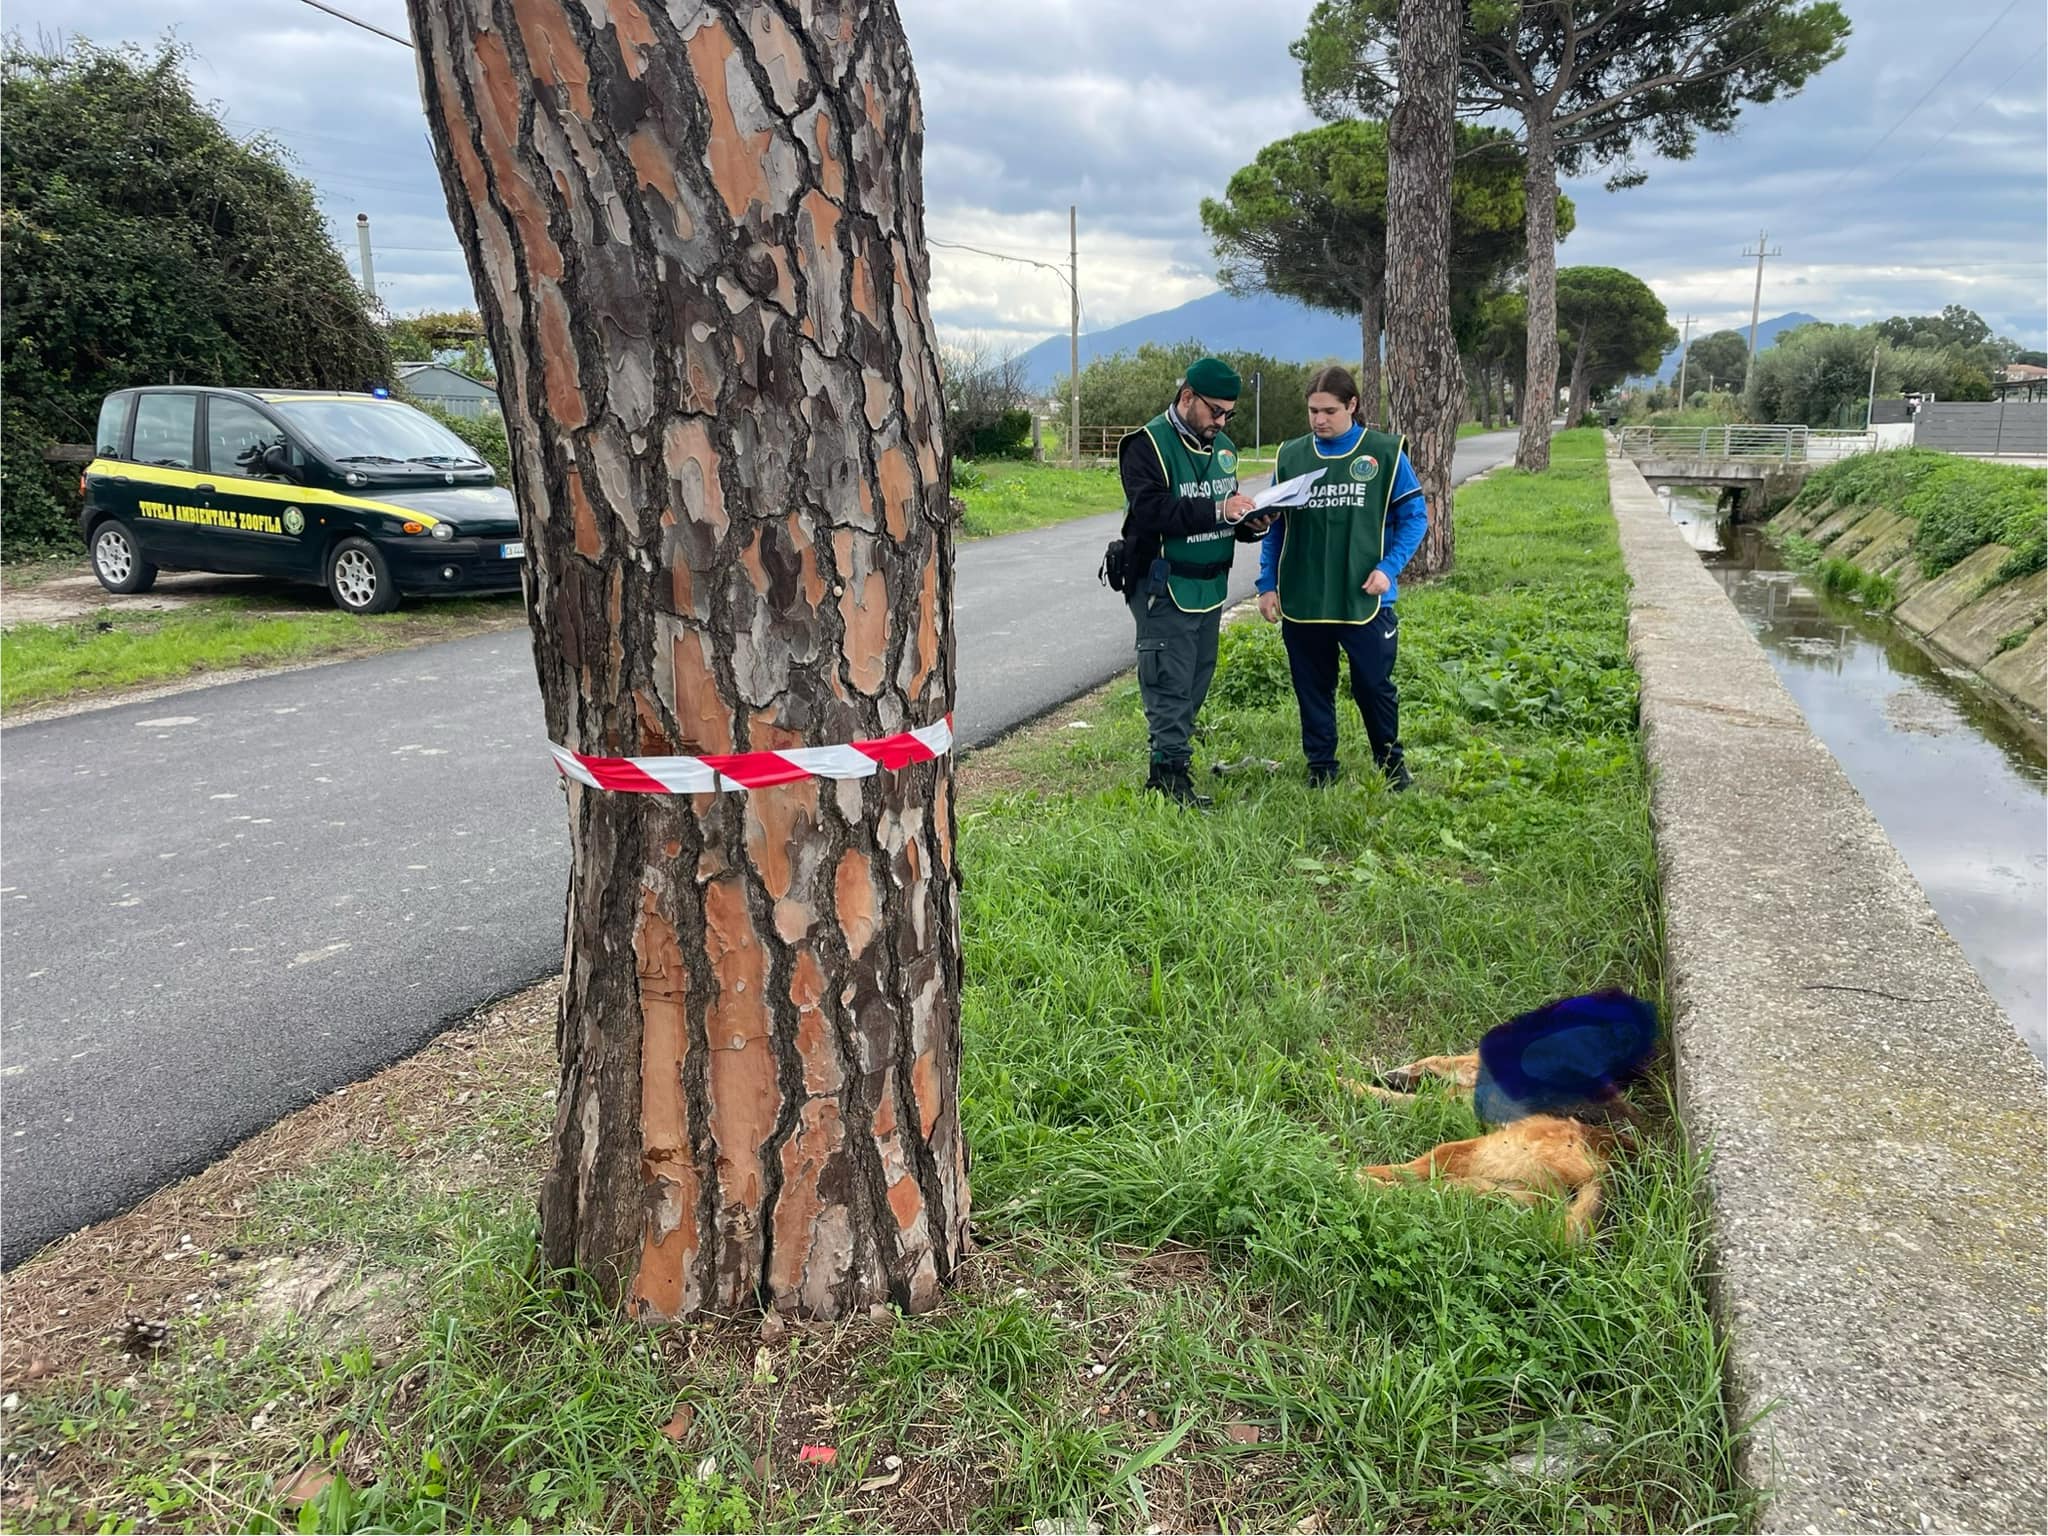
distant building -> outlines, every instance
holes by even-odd
[[[411,361],[398,363],[398,381],[405,393],[459,417],[474,418],[501,411],[499,399],[493,387],[444,364],[428,361]]]
[[[1993,392],[1995,398],[2003,400],[2016,398],[2032,401],[2038,398],[2048,398],[2048,368],[2023,363],[2008,363],[1995,370],[1993,377]]]

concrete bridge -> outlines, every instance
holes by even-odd
[[[1652,485],[1707,485],[1739,488],[1754,485],[1789,467],[1824,463],[1887,446],[1879,431],[1824,431],[1800,425],[1753,424],[1698,428],[1631,426],[1619,430],[1619,446]]]

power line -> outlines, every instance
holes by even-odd
[[[964,251],[994,259],[1029,265],[1050,271],[1059,277],[1072,294],[1080,313],[1081,328],[1086,330],[1086,309],[1075,285],[1066,272],[1050,263],[1014,254],[994,251],[962,243],[942,240],[927,236],[926,241],[928,246]]]
[[[1066,273],[1050,263],[1023,256],[988,250],[970,245],[927,237],[927,244],[931,246],[965,251],[991,258],[1039,267],[1052,272],[1071,288],[1073,286]]]
[[[2006,4],[1968,46],[1956,56],[1927,90],[1859,155],[1817,202],[1803,204],[1801,211],[1809,217],[1832,201],[1858,169],[1901,127],[1916,114],[1957,69],[2017,6],[2019,0],[2008,0]],[[1733,301],[1725,294],[1718,295],[1711,308],[1716,312],[1723,312]],[[1808,262],[1801,265],[1816,267],[1828,264]],[[1950,266],[1942,265],[1926,270],[1947,270]],[[1858,263],[1840,263],[1835,265],[1852,266]]]
[[[2039,46],[1978,99],[1976,103],[1966,110],[1938,137],[1927,144],[1915,155],[1898,166],[1891,175],[1868,190],[1872,194],[1893,182],[1907,170],[1917,164],[1970,120],[2017,75],[2040,59],[2044,51],[2048,51],[2048,43]]]
[[[1983,43],[2018,4],[2020,0],[2007,0],[2007,4],[1962,52],[1956,56],[1925,92],[1874,141],[1851,164],[1817,203],[1807,205],[1806,212],[1810,215],[1828,203],[1867,160],[1926,104],[1962,63]]]
[[[305,4],[357,27],[399,44],[410,50],[415,47],[410,40],[327,4],[322,0],[301,0]]]

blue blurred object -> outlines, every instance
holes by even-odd
[[[1487,1123],[1500,1124],[1540,1113],[1562,1113],[1615,1098],[1621,1086],[1637,1075],[1656,1047],[1660,1027],[1655,1007],[1623,991],[1610,991],[1561,1000],[1519,1016],[1488,1031],[1478,1046],[1480,1062],[1473,1103],[1478,1116]]]

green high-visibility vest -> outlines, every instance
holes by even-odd
[[[1237,454],[1228,437],[1219,434],[1206,449],[1188,440],[1163,412],[1141,429],[1158,455],[1171,494],[1177,498],[1209,499],[1220,505],[1237,491]],[[1227,598],[1228,580],[1235,549],[1235,529],[1225,524],[1214,531],[1164,540],[1162,555],[1169,562],[1168,593],[1175,605],[1186,612],[1207,612],[1221,607]]]
[[[1405,441],[1398,435],[1366,430],[1348,453],[1325,453],[1312,435],[1291,440],[1279,450],[1274,483],[1321,469],[1324,476],[1312,487],[1306,504],[1285,509],[1277,585],[1282,614],[1293,622],[1355,624],[1370,622],[1381,610],[1381,597],[1364,592],[1364,583],[1384,557],[1386,526],[1394,475]]]

